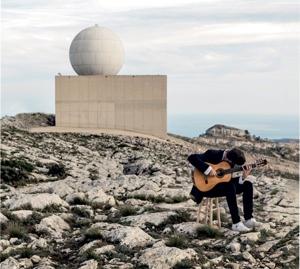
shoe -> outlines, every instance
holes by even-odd
[[[252,230],[247,227],[240,221],[241,222],[235,223],[237,224],[232,224],[232,229],[233,231],[244,232],[248,232]]]
[[[259,222],[257,222],[255,218],[251,218],[251,219],[245,221],[244,224],[246,227],[251,228],[256,228],[261,226],[263,224]]]

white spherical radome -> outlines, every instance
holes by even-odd
[[[88,28],[84,29],[76,35],[71,44],[69,52],[69,56],[71,64],[75,72],[79,75],[116,75],[120,70],[124,62],[124,49],[120,38],[108,28],[100,27],[96,25]]]

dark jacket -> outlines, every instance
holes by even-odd
[[[217,164],[221,162],[223,157],[224,151],[225,150],[213,150],[211,149],[201,154],[193,154],[188,157],[188,161],[196,168],[203,173],[207,170],[209,166],[206,162],[214,164]]]

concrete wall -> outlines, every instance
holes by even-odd
[[[158,75],[128,76],[120,75],[110,76],[97,75],[93,76],[56,76],[55,80],[56,118],[56,126],[61,127],[71,127],[113,129],[126,130],[149,134],[162,137],[166,135],[167,127],[167,77]]]

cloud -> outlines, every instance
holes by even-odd
[[[36,104],[49,102],[46,98],[54,97],[49,93],[54,90],[54,75],[60,72],[64,74],[75,74],[69,63],[68,52],[70,43],[79,30],[97,23],[107,27],[118,33],[123,41],[126,53],[126,62],[120,74],[169,74],[169,112],[179,108],[183,112],[190,109],[189,102],[193,103],[196,97],[206,96],[207,88],[216,95],[225,89],[238,96],[242,83],[253,84],[252,91],[258,96],[263,89],[259,86],[262,80],[269,87],[273,76],[279,76],[277,85],[273,85],[273,91],[280,93],[270,97],[270,103],[265,105],[267,110],[271,113],[278,110],[274,105],[283,100],[281,87],[287,84],[292,99],[296,100],[298,87],[297,73],[299,69],[296,55],[299,38],[298,1],[244,1],[240,0],[219,1],[215,0],[191,1],[180,0],[148,1],[127,0],[99,1],[94,0],[65,2],[54,0],[48,2],[12,0],[2,4],[3,33],[2,48],[3,99],[6,103],[3,113],[11,113],[8,107],[15,106],[14,100],[18,100],[21,110],[41,109]],[[281,102],[282,112],[295,113],[295,101],[292,106]],[[232,83],[230,90],[220,84],[215,84],[216,81],[226,81],[231,79]],[[197,107],[196,111],[208,110],[209,106],[205,104]],[[187,96],[187,104],[182,103],[181,92]],[[47,92],[46,96],[34,94],[41,91]],[[53,112],[53,106],[42,105]],[[249,100],[255,103],[256,99],[249,96]],[[218,102],[216,107],[224,107]],[[238,110],[231,106],[230,111]],[[223,100],[230,99],[224,95]],[[30,94],[31,98],[23,97]],[[251,113],[250,107],[247,111]]]

